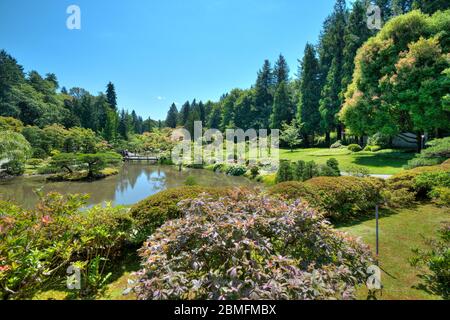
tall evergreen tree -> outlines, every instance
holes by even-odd
[[[283,82],[288,83],[289,79],[289,68],[287,63],[283,55],[280,54],[274,68],[273,74],[275,86],[277,87]]]
[[[288,123],[292,117],[291,116],[291,102],[289,93],[287,85],[285,81],[282,81],[278,86],[275,93],[274,97],[274,101],[272,114],[270,120],[270,129],[281,129],[283,123]]]
[[[258,73],[255,88],[255,105],[252,111],[253,119],[252,127],[256,129],[263,128],[268,128],[269,124],[269,119],[272,111],[273,99],[272,95],[271,90],[273,83],[273,75],[271,66],[269,61],[266,59],[262,68]]]
[[[345,45],[343,49],[343,57],[342,86],[340,96],[341,102],[342,102],[348,85],[351,83],[354,69],[354,60],[358,49],[366,42],[368,38],[372,36],[374,32],[367,28],[367,8],[369,4],[369,0],[356,0],[349,15],[347,25],[345,29],[344,39]]]
[[[107,95],[107,100],[113,110],[117,110],[117,97],[114,84],[110,82],[107,84],[106,97]]]
[[[222,119],[222,111],[220,107],[220,104],[218,104],[213,107],[211,112],[210,113],[207,125],[208,128],[217,129],[219,129]]]
[[[325,32],[325,37],[326,41],[321,43],[322,50],[331,52],[331,64],[328,69],[328,73],[322,90],[320,104],[321,122],[321,126],[326,134],[327,143],[330,144],[330,131],[336,128],[337,134],[337,138],[341,140],[341,135],[342,129],[337,119],[337,114],[339,111],[342,103],[341,92],[342,88],[343,68],[344,61],[343,57],[344,45],[344,37],[345,33],[347,12],[346,7],[345,0],[337,0],[330,21],[328,28]]]
[[[416,8],[420,9],[421,11],[425,13],[430,14],[434,13],[439,10],[443,10],[442,11],[450,9],[450,2],[447,0],[414,0],[413,7]]]
[[[298,122],[301,126],[301,132],[303,136],[303,140],[307,146],[309,142],[308,136],[313,135],[318,131],[320,120],[319,106],[320,94],[320,85],[319,81],[320,75],[320,71],[319,64],[314,46],[308,43],[305,48],[304,57],[300,62],[299,73],[299,100],[297,108],[297,118]]]
[[[185,126],[189,116],[191,109],[190,102],[188,101],[186,101],[183,105],[179,113],[178,121],[178,125],[181,126]]]
[[[166,121],[166,126],[172,128],[176,128],[177,126],[178,114],[178,110],[175,104],[176,103],[173,103],[170,108],[167,114]]]

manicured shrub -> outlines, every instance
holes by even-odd
[[[98,206],[82,211],[79,210],[86,205],[87,196],[77,195],[63,196],[54,192],[42,197],[38,205],[32,210],[26,210],[8,202],[0,201],[0,299],[24,299],[29,298],[38,290],[45,289],[49,283],[63,283],[67,277],[66,270],[71,264],[81,269],[81,290],[73,292],[81,296],[90,296],[96,293],[103,285],[109,276],[107,272],[111,266],[110,261],[121,254],[122,249],[131,233],[132,221],[126,209],[120,207]]]
[[[339,139],[338,141],[337,141],[330,146],[331,149],[338,149],[343,148],[345,147]]]
[[[341,175],[340,174],[339,164],[338,160],[334,158],[331,158],[327,160],[326,165],[332,169],[333,169],[337,176]]]
[[[325,216],[335,222],[345,221],[366,213],[382,201],[381,192],[383,188],[384,184],[382,180],[374,178],[360,178],[347,176],[345,177],[320,177],[314,178],[303,183],[297,182],[283,183],[272,187],[268,190],[269,195],[275,195],[291,201],[300,199],[307,201],[310,205],[324,213]]]
[[[313,161],[308,161],[310,162],[306,162],[303,172],[303,181],[305,181],[313,178],[319,176],[319,168],[317,164]]]
[[[140,252],[142,259],[142,269],[137,273],[138,279],[134,289],[139,299],[206,299],[210,300],[253,299],[293,299],[297,300],[316,299],[354,299],[354,289],[356,285],[364,283],[367,278],[366,269],[372,262],[368,247],[354,239],[335,230],[316,212],[302,203],[297,202],[289,205],[282,201],[271,198],[266,198],[254,193],[235,190],[225,197],[216,202],[204,197],[184,202],[182,206],[183,218],[169,221],[156,231],[144,244]]]
[[[370,171],[367,168],[359,166],[351,166],[347,167],[346,171],[349,176],[358,177],[367,177],[370,175]]]
[[[303,175],[305,167],[305,162],[302,160],[300,160],[292,164],[292,166],[293,180],[298,181],[303,181]]]
[[[250,168],[250,176],[253,180],[254,179],[259,175],[260,169],[257,165],[252,165]]]
[[[421,154],[417,156],[413,159],[408,162],[407,168],[410,169],[422,166],[433,166],[442,163],[450,158],[450,137],[445,138],[433,140],[428,143],[429,148],[422,150]]]
[[[381,148],[383,147],[376,145],[372,146],[371,147],[371,152],[377,152],[383,149]]]
[[[443,187],[449,187],[450,171],[450,162],[446,161],[440,165],[434,166],[419,167],[409,170],[407,170],[393,176],[387,180],[387,189],[390,191],[399,190],[403,189],[414,194],[416,198],[426,198],[431,197],[430,194],[434,188]]]
[[[391,208],[402,208],[409,207],[413,205],[416,199],[415,193],[410,191],[407,189],[400,189],[392,190],[386,189],[382,191],[382,196],[386,204]]]
[[[276,183],[279,183],[287,181],[292,181],[293,179],[293,173],[292,171],[291,162],[287,160],[281,160],[280,163],[276,176]]]
[[[229,165],[226,170],[226,174],[232,176],[242,176],[246,173],[247,169],[245,166],[241,165]]]
[[[446,187],[435,187],[429,194],[429,196],[433,199],[436,204],[443,206],[450,207],[450,188]]]
[[[349,151],[350,150],[352,152],[359,152],[363,150],[362,147],[357,144],[352,144],[347,147]]]
[[[195,186],[185,186],[166,190],[151,196],[134,205],[131,209],[130,213],[135,222],[136,233],[135,238],[135,242],[140,244],[159,227],[167,221],[171,219],[179,218],[182,214],[178,203],[183,200],[197,198],[200,194],[205,193],[216,199],[226,194],[228,189],[222,188],[215,188]]]
[[[418,288],[437,295],[446,300],[450,300],[450,228],[450,224],[446,224],[439,232],[439,240],[427,240],[428,249],[424,250],[416,249],[414,251],[415,255],[410,261],[412,266],[419,267],[421,272],[420,279],[422,279],[422,283],[417,286]]]

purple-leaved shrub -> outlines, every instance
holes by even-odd
[[[288,203],[252,192],[237,189],[218,200],[206,196],[180,203],[183,214],[182,218],[167,222],[154,232],[139,251],[142,258],[142,269],[137,272],[138,279],[134,288],[139,299],[353,299],[355,285],[365,282],[367,278],[366,271],[372,260],[369,249],[358,241],[333,229],[327,221],[313,209],[300,202]]]

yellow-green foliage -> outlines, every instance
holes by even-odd
[[[284,198],[290,200],[305,200],[312,206],[322,211],[324,215],[334,221],[343,221],[348,220],[372,208],[381,201],[381,191],[384,186],[384,182],[380,179],[370,178],[346,177],[319,177],[303,182],[287,182],[276,185],[269,189],[269,194]]]
[[[131,215],[135,220],[138,233],[136,236],[136,242],[142,242],[149,236],[159,227],[167,221],[173,219],[179,218],[181,215],[181,211],[178,203],[183,200],[192,199],[196,198],[201,194],[205,193],[216,199],[226,194],[228,189],[224,188],[209,188],[197,186],[185,186],[166,190],[151,196],[135,205],[131,208]]]

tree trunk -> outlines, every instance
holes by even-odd
[[[338,140],[342,141],[342,127],[341,125],[337,125],[336,131],[337,139]]]
[[[422,135],[421,133],[417,133],[416,135],[417,143],[417,149],[418,153],[421,153],[422,149],[423,140]]]
[[[359,139],[359,143],[362,148],[364,144],[364,136],[361,136]]]
[[[332,146],[331,145],[330,132],[326,132],[325,140],[328,147]]]

